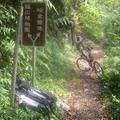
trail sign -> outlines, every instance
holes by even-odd
[[[47,17],[45,16],[47,16],[46,9],[46,3],[44,2],[22,2],[23,11],[22,22],[22,45],[26,46],[41,47],[45,46],[46,30],[46,21]]]

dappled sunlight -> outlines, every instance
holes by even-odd
[[[94,49],[92,51],[92,55],[94,56],[95,60],[96,60],[101,63],[103,60],[103,58],[105,54],[104,50],[100,47],[102,46],[96,46],[98,47],[94,47]]]
[[[105,118],[106,116],[105,106],[103,102],[102,102],[100,89],[99,85],[99,81],[95,81],[91,79],[87,79],[89,80],[87,81],[83,79],[77,79],[73,81],[72,82],[70,85],[70,91],[72,91],[72,95],[69,100],[68,102],[71,108],[71,112],[70,110],[68,115],[67,113],[67,117],[70,117],[72,119],[76,118],[76,120],[81,119],[85,119],[87,120],[88,118],[93,120]]]
[[[91,119],[89,120],[94,120],[101,119],[99,120],[105,119],[103,120],[108,120],[108,114],[106,110],[106,107],[103,101],[102,102],[101,91],[101,87],[100,80],[96,78],[94,71],[91,75],[88,75],[88,72],[83,72],[78,69],[76,65],[76,60],[79,56],[75,54],[73,55],[71,55],[70,58],[71,61],[74,65],[74,69],[76,72],[76,78],[69,83],[69,91],[71,91],[71,95],[68,100],[68,103],[67,103],[71,108],[71,109],[67,114],[65,113],[66,118],[69,118],[64,120],[66,120],[70,119],[71,120],[86,120]],[[92,54],[97,61],[102,62],[104,55],[104,51],[101,47],[101,46],[96,45],[92,51]]]

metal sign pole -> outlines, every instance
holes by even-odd
[[[33,45],[32,52],[32,85],[33,89],[35,86],[35,74],[36,64],[35,66],[36,58],[36,49]]]
[[[36,47],[43,47],[45,44],[46,27],[46,16],[47,18],[46,11],[46,2],[35,2],[35,1],[33,2],[29,0],[25,1],[27,2],[22,2],[23,9],[22,26],[22,45],[25,46],[32,47],[32,78],[31,85],[34,89],[35,85],[35,75],[36,69],[35,71],[36,67],[35,65],[36,61]]]
[[[20,37],[21,23],[22,10],[22,6],[20,9],[20,11],[19,18],[17,32],[16,37],[15,48],[14,53],[14,57],[13,62],[14,60],[13,65],[13,71],[12,76],[11,89],[11,106],[15,105],[14,104],[15,90],[16,79],[17,67],[17,59],[19,51],[19,41]]]

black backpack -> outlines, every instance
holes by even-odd
[[[30,88],[29,83],[28,85],[28,81],[27,79],[23,81],[22,78],[17,78],[16,81],[16,96],[15,98],[19,100],[14,100],[18,103],[19,107],[24,108],[22,109],[26,110],[26,107],[30,109],[31,110],[43,113],[44,115],[48,115],[48,119],[50,119],[50,113],[54,113],[53,110],[53,105],[55,105],[57,101],[57,99],[54,95],[47,91],[40,89],[34,89]],[[21,102],[18,102],[19,101]]]

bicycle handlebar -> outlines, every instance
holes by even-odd
[[[78,49],[79,49],[84,57],[86,57],[86,55],[83,50],[84,49],[87,51],[89,56],[91,56],[91,50],[94,48],[90,46],[85,47],[87,46],[83,46],[85,45],[81,42],[83,41],[81,37],[79,36],[77,36],[77,40],[76,41]]]
[[[83,45],[81,46],[87,49],[87,51],[90,51],[94,48],[90,46],[86,47],[84,45],[82,42],[81,38],[80,40],[77,40],[76,43],[79,44],[80,50],[82,48],[80,46]]]

